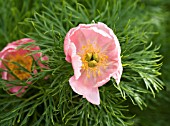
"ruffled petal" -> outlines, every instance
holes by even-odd
[[[116,70],[112,75],[112,76],[115,80],[117,84],[119,84],[121,79],[122,71],[123,73],[123,68],[121,62],[119,64],[118,70],[117,68],[117,72]]]
[[[112,29],[111,29],[105,24],[101,22],[99,22],[96,24],[94,25],[99,29],[104,31],[109,34],[112,38],[114,42],[112,42],[113,45],[114,43],[116,47],[119,51],[119,55],[121,50],[120,48],[120,44],[117,37],[114,33]]]
[[[77,55],[76,55],[72,57],[72,64],[74,71],[75,79],[77,80],[81,75],[81,71],[80,73],[82,64],[81,57]]]
[[[100,99],[99,92],[97,87],[95,87],[85,84],[84,83],[83,77],[81,77],[77,80],[76,81],[75,76],[72,76],[69,81],[70,85],[74,92],[75,92],[80,95],[84,95],[82,96],[87,99],[87,100],[93,104],[99,105],[100,103]]]
[[[69,47],[67,51],[67,54],[65,59],[67,60],[65,61],[72,62],[71,56],[72,57],[76,55],[76,48],[74,44],[75,43],[70,43]]]
[[[90,27],[92,28],[85,28],[87,29],[83,28],[82,27],[81,31],[85,37],[85,38],[89,45],[90,44],[94,44],[95,46],[95,44],[99,46],[101,45],[99,45],[100,43],[98,42],[103,42],[101,43],[102,45],[106,44],[106,43],[111,41],[111,36],[105,32],[101,30],[99,30],[95,27]]]
[[[76,46],[76,53],[81,53],[82,49],[83,46],[87,44],[87,42],[85,37],[80,28],[79,28],[74,32],[75,33],[71,35],[70,38],[71,42],[75,44],[74,45]]]
[[[81,76],[81,72],[80,72],[82,64],[81,57],[77,55],[76,54],[76,48],[74,43],[70,43],[70,46],[69,46],[67,54],[66,59],[68,62],[72,62],[72,66],[74,70],[75,78],[77,79]]]
[[[66,36],[64,40],[64,52],[66,56],[66,61],[71,62],[71,61],[70,57],[68,53],[69,53],[70,43],[71,45],[70,35],[71,37],[72,33],[73,35],[76,30],[77,29],[79,28],[73,28],[71,29],[70,29]]]
[[[18,40],[11,43],[10,42],[8,46],[12,45],[17,47],[21,45],[26,44],[30,42],[36,42],[32,39],[28,38],[25,38]]]

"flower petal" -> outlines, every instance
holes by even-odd
[[[78,80],[75,79],[75,76],[72,76],[69,81],[70,84],[73,90],[80,95],[84,95],[82,96],[87,99],[90,103],[98,105],[100,104],[100,99],[99,92],[97,87],[93,87],[85,84],[83,82],[83,78],[82,78]]]
[[[25,91],[27,87],[25,86],[26,87],[20,86],[16,86],[11,88],[8,90],[12,93],[16,93],[20,90],[21,90],[20,93],[19,92],[16,96],[20,97]]]
[[[72,66],[74,70],[74,73],[77,80],[80,76],[82,74],[80,72],[82,64],[81,57],[77,55],[76,54],[76,48],[74,43],[70,43],[70,46],[69,46],[66,58],[66,60],[72,62]]]
[[[72,57],[76,55],[76,48],[74,44],[75,43],[70,43],[69,48],[67,50],[67,54],[65,59],[67,60],[65,61],[72,62],[71,56]]]
[[[81,30],[82,29],[78,29],[74,32],[75,33],[71,35],[70,38],[71,42],[73,42],[76,47],[76,52],[78,53],[82,51],[82,47],[87,44],[86,38],[85,37]]]
[[[74,28],[70,29],[66,36],[64,40],[64,52],[66,56],[66,61],[71,62],[70,56],[68,56],[70,46],[71,42],[70,37],[73,33],[74,35],[74,31],[75,32],[77,28]]]
[[[77,80],[81,75],[81,71],[80,73],[82,64],[81,57],[77,55],[76,55],[72,57],[72,66],[74,70],[75,79]]]
[[[84,94],[84,96],[89,102],[93,104],[98,105],[100,104],[100,97],[98,88],[92,88],[88,90],[88,94],[87,92],[85,96]]]
[[[122,64],[120,63],[118,64],[120,64],[117,70],[118,71],[115,71],[112,75],[112,76],[115,80],[118,85],[120,82],[121,77],[123,70]]]
[[[121,51],[120,48],[120,44],[118,40],[116,35],[114,33],[112,29],[111,29],[105,24],[101,22],[97,22],[99,23],[95,24],[96,27],[104,31],[110,35],[114,41],[113,44],[115,44],[116,48],[120,51]],[[119,51],[119,53],[120,53],[120,52]]]
[[[99,30],[95,27],[90,27],[92,28],[85,28],[87,29],[83,28],[82,27],[81,31],[85,37],[86,41],[91,43],[92,44],[96,44],[97,41],[98,43],[98,40],[104,42],[112,41],[111,40],[111,36],[105,32],[101,30]]]

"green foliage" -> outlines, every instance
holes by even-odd
[[[9,83],[15,85],[26,85],[25,82],[11,81],[0,80],[0,94],[0,123],[2,125],[17,125],[22,126],[29,125],[38,126],[59,125],[63,126],[80,125],[78,126],[91,125],[122,126],[132,125],[131,119],[133,114],[130,115],[128,111],[128,106],[132,101],[133,105],[137,105],[143,110],[143,106],[147,106],[146,99],[151,94],[155,97],[156,92],[159,92],[163,87],[163,82],[157,77],[162,74],[159,71],[162,64],[161,61],[162,56],[158,53],[159,47],[152,47],[152,38],[156,33],[157,28],[153,28],[156,20],[150,20],[150,16],[155,15],[144,11],[145,8],[142,2],[130,0],[129,1],[103,0],[94,0],[90,1],[88,0],[80,1],[72,0],[68,2],[64,0],[58,1],[52,1],[48,2],[44,0],[40,1],[23,1],[20,3],[14,0],[12,0],[10,4],[7,5],[1,2],[0,4],[4,13],[0,25],[4,27],[0,31],[4,33],[2,38],[5,40],[1,48],[5,46],[6,43],[24,36],[24,35],[34,39],[41,48],[41,52],[49,57],[48,65],[50,69],[41,71],[28,80],[32,82],[25,94],[20,98],[17,97],[11,94],[7,94],[4,90],[9,90],[5,85]],[[105,85],[100,88],[101,103],[100,106],[92,105],[80,96],[74,93],[70,87],[68,81],[73,74],[72,66],[65,61],[65,56],[63,50],[63,43],[65,35],[69,29],[76,26],[81,23],[90,23],[93,22],[104,22],[114,31],[118,38],[121,45],[121,55],[123,67],[123,73],[120,85],[117,85],[113,79]],[[10,8],[16,12],[11,11],[7,14],[6,10]],[[47,80],[43,79],[48,76]],[[11,15],[7,19],[7,15]],[[41,6],[38,4],[42,2]]]
[[[153,44],[161,44],[160,53],[164,56],[162,62],[163,60],[163,65],[161,71],[162,72],[161,77],[164,82],[166,87],[164,91],[156,95],[156,97],[154,100],[151,96],[146,98],[148,107],[143,109],[145,111],[141,111],[133,106],[130,107],[130,111],[135,114],[137,115],[134,119],[134,125],[137,126],[139,125],[144,126],[169,126],[170,122],[169,117],[170,112],[168,108],[169,105],[170,107],[169,93],[170,95],[170,82],[169,84],[170,80],[169,78],[170,74],[170,66],[169,62],[170,62],[169,56],[169,52],[170,42],[169,44],[170,39],[169,35],[170,31],[170,26],[169,28],[170,20],[169,16],[170,14],[170,8],[169,10],[170,5],[170,1],[164,0],[158,0],[150,1],[147,0],[143,1],[143,6],[145,6],[145,11],[152,13],[152,16],[150,16],[150,20],[153,21],[155,27],[153,28],[157,29],[158,33],[158,34],[153,36]]]

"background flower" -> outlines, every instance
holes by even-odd
[[[110,79],[112,77],[116,80],[117,84],[119,84],[122,73],[122,67],[120,55],[120,46],[117,38],[111,29],[104,24],[99,22],[100,23],[92,24],[81,24],[77,27],[76,28],[72,28],[67,34],[64,43],[64,51],[66,56],[66,60],[71,63],[74,70],[74,76],[71,77],[69,81],[72,88],[75,92],[81,95],[85,98],[90,102],[98,105],[100,102],[100,100],[98,88],[99,87],[107,83]]]
[[[30,45],[26,47],[17,48],[20,46],[29,43],[34,42],[35,41],[29,38],[23,38],[25,39],[18,40],[8,44],[0,53],[0,68],[4,70],[2,73],[2,79],[7,80],[17,80],[15,79],[22,80],[26,80],[31,77],[31,74],[32,72],[37,73],[37,70],[35,66],[33,66],[33,62],[36,61],[38,65],[42,68],[47,68],[47,66],[43,65],[41,62],[40,58],[42,58],[42,60],[48,60],[48,57],[46,56],[42,57],[42,53],[38,52],[35,53],[32,52],[40,50],[40,47],[33,44]],[[17,94],[17,96],[19,96],[24,92],[27,87],[28,86],[16,86],[9,84],[6,86],[10,86],[12,87],[8,90],[12,93],[16,93],[20,90],[21,90],[20,93]],[[32,82],[26,82],[29,84]],[[30,53],[34,53],[33,54],[30,55]]]

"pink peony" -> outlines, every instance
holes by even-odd
[[[33,45],[25,47],[26,48],[17,48],[20,46],[30,42],[34,42],[35,41],[29,38],[23,38],[25,39],[18,40],[8,44],[0,53],[0,68],[4,70],[7,70],[7,66],[9,68],[12,73],[16,76],[16,77],[13,76],[13,75],[6,71],[3,71],[2,74],[2,79],[7,80],[16,80],[16,78],[17,77],[19,80],[26,80],[31,77],[31,72],[36,73],[37,73],[37,71],[35,67],[34,68],[32,67],[34,59],[38,64],[41,68],[47,68],[47,66],[43,65],[39,59],[40,58],[42,58],[42,60],[48,60],[48,57],[46,56],[42,57],[42,53],[39,52],[35,53],[32,52],[40,50],[40,47],[38,46]],[[24,93],[27,87],[27,86],[14,86],[9,89],[9,91],[12,93],[16,93],[20,90],[22,91],[16,96],[20,96],[23,92]],[[22,69],[25,68],[28,72]],[[13,86],[10,84],[6,85],[9,86]],[[33,53],[32,55],[32,56],[28,54]],[[28,82],[29,85],[32,82]],[[31,70],[34,69],[33,71]],[[19,66],[20,65],[22,66]]]
[[[99,105],[100,103],[100,99],[98,87],[99,87],[107,83],[110,79],[110,77],[113,77],[117,83],[118,84],[119,84],[122,73],[123,67],[122,69],[121,59],[120,55],[121,51],[119,42],[116,36],[113,32],[108,26],[103,23],[99,22],[100,23],[92,24],[81,24],[77,27],[70,29],[65,38],[64,43],[64,50],[66,57],[66,61],[72,63],[72,66],[74,70],[74,76],[72,76],[69,80],[70,85],[73,90],[73,91],[87,99],[90,102],[94,104]]]

